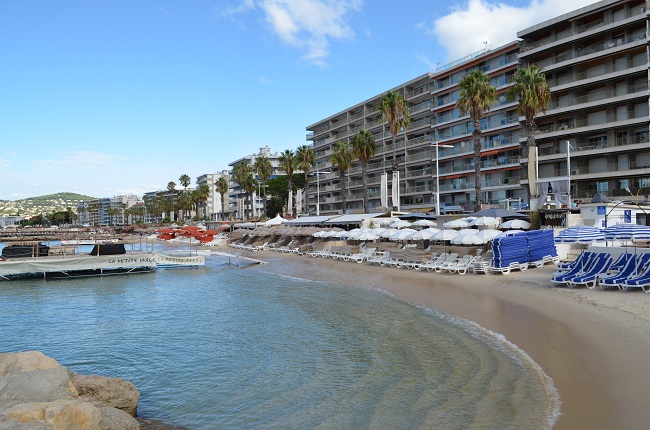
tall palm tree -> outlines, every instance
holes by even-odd
[[[169,181],[167,185],[167,190],[171,193],[173,193],[175,191],[176,183],[172,181]]]
[[[263,213],[266,214],[266,183],[273,173],[273,167],[271,163],[267,157],[263,156],[259,156],[254,163],[253,167],[262,184],[262,189],[264,197],[263,200]]]
[[[534,65],[532,65],[527,68],[519,68],[514,75],[514,80],[515,84],[508,90],[507,97],[509,101],[518,101],[518,105],[517,110],[518,114],[525,117],[525,133],[527,138],[528,154],[528,177],[529,193],[531,200],[538,197],[537,185],[534,179],[537,177],[536,167],[537,169],[536,153],[535,149],[536,145],[535,136],[536,126],[535,117],[540,111],[546,113],[546,108],[550,101],[551,95],[549,87],[546,81],[545,74]],[[570,170],[570,165],[566,167]]]
[[[232,174],[235,180],[239,184],[241,192],[242,190],[245,198],[246,198],[246,194],[244,188],[245,181],[248,175],[250,175],[252,172],[251,166],[245,162],[240,162],[234,166],[232,170]],[[246,202],[244,202],[244,206],[242,216],[243,219],[246,219]]]
[[[209,187],[205,182],[196,188],[192,193],[192,199],[196,207],[196,213],[199,218],[204,215],[200,209],[203,207],[208,198],[210,193]]]
[[[293,212],[292,195],[292,183],[293,175],[295,167],[295,159],[294,154],[292,150],[285,150],[278,158],[279,165],[282,170],[286,173],[287,179],[288,196],[287,207],[287,213],[289,213],[293,216],[296,216]]]
[[[192,196],[190,192],[185,191],[180,193],[176,202],[176,206],[179,210],[179,212],[182,211],[182,216],[181,221],[186,221],[187,215],[191,211],[193,204]]]
[[[252,170],[243,180],[242,186],[245,192],[248,196],[248,200],[250,205],[250,210],[251,216],[252,218],[254,214],[253,203],[253,194],[257,188],[258,182],[254,178]]]
[[[343,140],[335,143],[332,149],[331,161],[332,165],[338,167],[339,181],[341,189],[342,214],[346,214],[347,194],[348,186],[345,175],[352,163],[353,155],[348,145]]]
[[[481,190],[481,157],[480,153],[482,148],[481,139],[480,121],[483,117],[485,112],[490,110],[490,105],[496,101],[496,89],[490,82],[488,76],[480,70],[474,69],[459,82],[460,94],[456,104],[462,115],[469,115],[474,127],[473,134],[475,175],[476,211],[480,210],[482,205]]]
[[[390,91],[383,96],[377,108],[381,113],[382,120],[388,123],[392,136],[393,156],[391,170],[396,171],[398,167],[396,156],[396,137],[401,128],[405,129],[410,122],[410,111],[407,103],[400,92]]]
[[[307,145],[303,145],[298,147],[295,154],[296,169],[303,171],[305,178],[303,196],[304,202],[305,202],[304,206],[308,212],[309,210],[309,175],[311,168],[315,166],[316,162],[316,158],[315,153],[312,147]]]
[[[362,169],[363,199],[363,207],[364,213],[369,213],[368,202],[367,164],[374,155],[376,151],[376,146],[373,135],[366,130],[361,130],[352,138],[351,142],[352,152],[354,156],[361,163]]]
[[[228,182],[224,177],[220,177],[215,184],[216,191],[220,194],[221,200],[222,216],[222,220],[226,219],[225,218],[225,196],[229,190],[229,186]]]
[[[179,178],[179,183],[184,187],[185,191],[189,185],[191,182],[191,181],[190,177],[186,174],[182,174]]]

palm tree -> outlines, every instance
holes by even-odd
[[[528,154],[528,162],[529,194],[532,201],[538,196],[537,184],[534,180],[537,176],[536,167],[537,169],[536,153],[535,149],[536,145],[535,136],[536,126],[535,117],[540,111],[546,113],[546,108],[551,98],[551,93],[544,74],[534,65],[529,66],[531,67],[518,69],[514,76],[514,80],[515,84],[508,90],[507,95],[509,101],[518,101],[518,105],[517,110],[518,114],[525,117],[525,133],[527,138]],[[570,165],[566,167],[570,170]]]
[[[233,167],[232,172],[233,176],[240,187],[241,191],[244,191],[244,199],[246,195],[244,188],[245,181],[248,175],[250,175],[252,172],[251,166],[245,162],[240,162]],[[242,217],[244,220],[246,217],[246,209],[245,211],[246,203],[244,206]]]
[[[316,157],[313,148],[307,145],[303,145],[298,147],[295,154],[296,169],[303,171],[305,178],[303,196],[305,202],[304,206],[308,213],[309,209],[309,201],[308,197],[309,187],[309,175],[311,168],[315,166],[316,162]]]
[[[249,196],[248,200],[250,205],[250,210],[251,216],[252,218],[254,214],[253,203],[253,194],[255,191],[258,184],[251,171],[244,179],[241,185],[245,192]]]
[[[288,198],[287,205],[287,213],[289,213],[293,216],[296,216],[293,212],[292,195],[292,181],[295,165],[295,161],[294,154],[292,150],[285,150],[278,158],[279,165],[282,170],[286,173],[287,177]]]
[[[179,183],[184,187],[185,191],[189,185],[191,182],[191,181],[190,177],[186,174],[182,174],[179,178]]]
[[[215,188],[218,193],[220,194],[221,199],[222,217],[222,221],[225,217],[225,196],[228,192],[229,190],[229,186],[228,182],[224,177],[220,177],[215,184]]]
[[[196,207],[196,213],[199,218],[204,215],[200,209],[202,207],[203,207],[208,198],[210,193],[209,187],[205,182],[196,188],[192,193],[192,199]]]
[[[345,214],[346,212],[347,194],[348,186],[346,182],[344,182],[346,175],[345,174],[351,165],[353,157],[353,155],[348,145],[343,140],[335,143],[332,149],[331,161],[332,165],[338,167],[339,177],[339,181],[341,189],[342,213]]]
[[[271,163],[267,157],[263,156],[259,156],[254,163],[253,167],[262,184],[262,190],[264,195],[263,204],[263,213],[266,214],[266,183],[273,173],[273,167]]]
[[[167,190],[171,193],[175,192],[176,183],[172,181],[169,181],[167,185]]]
[[[474,69],[459,82],[460,94],[456,104],[462,115],[469,115],[473,124],[474,161],[475,165],[475,175],[476,211],[480,210],[482,205],[481,192],[481,157],[480,153],[482,148],[481,139],[480,121],[483,117],[485,112],[490,110],[490,105],[496,101],[496,89],[490,82],[488,76],[480,70]]]
[[[363,200],[363,207],[364,213],[369,213],[368,204],[368,194],[367,171],[366,172],[367,164],[374,155],[376,151],[376,146],[373,135],[366,130],[360,130],[357,135],[354,136],[351,141],[352,152],[355,158],[358,159],[362,166]]]
[[[176,202],[177,209],[184,211],[182,213],[183,215],[181,220],[184,221],[187,217],[187,213],[192,211],[193,203],[192,196],[190,192],[184,191],[179,196]]]
[[[377,108],[381,113],[382,120],[388,123],[392,136],[393,158],[391,167],[392,171],[396,171],[398,167],[396,156],[396,144],[395,140],[397,135],[401,128],[405,129],[410,122],[410,111],[407,103],[400,92],[390,91],[383,96]]]

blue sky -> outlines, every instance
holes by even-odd
[[[0,5],[0,197],[8,200],[59,192],[74,192],[101,197],[158,190],[187,173],[192,178],[226,169],[228,163],[268,145],[274,153],[306,144],[306,126],[311,124],[444,64],[483,48],[484,40],[493,48],[514,39],[518,30],[591,3],[584,0],[561,0],[449,1],[413,0],[401,3],[384,0],[121,0],[71,1],[3,0]]]

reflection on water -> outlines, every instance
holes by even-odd
[[[272,274],[257,265],[246,270],[232,268],[213,259],[199,270],[165,270],[138,275],[56,281],[33,280],[0,282],[0,351],[39,349],[77,372],[119,377],[133,381],[142,394],[138,413],[195,429],[230,428],[334,429],[351,428],[539,429],[549,427],[552,417],[549,381],[534,363],[503,339],[472,324],[400,302],[379,293]]]

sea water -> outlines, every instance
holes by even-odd
[[[278,275],[261,265],[238,268],[227,264],[227,259],[211,257],[203,268],[190,270],[160,270],[148,274],[64,280],[25,280],[0,282],[0,351],[7,352],[38,349],[76,372],[123,378],[133,382],[141,393],[138,414],[195,429],[550,429],[558,412],[558,403],[551,381],[531,359],[505,339],[474,324],[402,302],[378,292]]]

